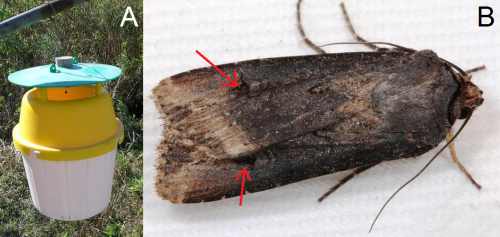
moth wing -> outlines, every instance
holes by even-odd
[[[237,89],[209,87],[211,93],[204,93],[204,88],[191,86],[206,83],[210,86],[214,79],[199,82],[190,75],[179,74],[166,81],[172,88],[157,87],[155,94],[166,118],[165,134],[169,135],[160,146],[161,156],[158,160],[158,174],[156,188],[160,196],[175,203],[188,203],[217,200],[239,195],[241,186],[233,179],[245,167],[253,179],[245,185],[247,191],[254,192],[334,172],[377,163],[381,161],[416,156],[426,152],[442,141],[457,117],[459,88],[452,72],[431,51],[411,55],[400,55],[392,60],[382,60],[368,67],[352,64],[345,70],[330,72],[326,68],[308,69],[312,76],[300,81],[276,81],[265,83],[256,80],[271,74],[256,72],[254,77],[245,77],[245,63],[238,69],[243,76]],[[240,132],[246,135],[237,142],[261,146],[254,149],[232,153],[225,147],[220,135],[231,129],[237,139]],[[195,83],[186,86],[194,95],[181,103],[164,103],[173,99],[163,100],[157,89],[170,90],[176,96],[185,95],[182,83]],[[197,115],[221,117],[237,123],[218,127],[212,130],[210,126],[219,126],[210,119],[200,120]],[[214,75],[202,70],[198,74],[208,78]],[[231,64],[220,69],[228,71],[236,69]],[[193,126],[188,120],[194,119],[200,127]],[[188,136],[189,129],[194,129],[195,136]],[[188,137],[192,143],[180,142]],[[258,122],[269,122],[270,127]],[[381,58],[384,54],[371,54]],[[366,58],[361,52],[357,57]],[[172,128],[177,134],[167,130]],[[259,132],[265,134],[259,138]]]
[[[367,101],[369,94],[363,92],[370,91],[376,84],[365,77],[373,69],[362,65],[371,65],[377,60],[379,69],[392,67],[405,54],[400,52],[386,53],[373,52],[369,53],[337,54],[255,60],[217,66],[226,74],[232,76],[236,72],[239,84],[237,88],[220,87],[228,81],[214,68],[202,68],[179,74],[163,80],[152,92],[159,110],[165,118],[164,139],[163,144],[168,144],[168,149],[160,146],[160,152],[175,151],[188,152],[197,159],[218,159],[233,158],[254,153],[265,147],[322,129],[346,119],[364,110],[365,106],[362,101]]]

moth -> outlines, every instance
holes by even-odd
[[[306,43],[320,53],[316,55],[259,59],[221,65],[217,67],[227,75],[237,74],[239,87],[221,87],[220,83],[225,79],[212,67],[191,70],[163,79],[153,91],[153,98],[164,122],[163,138],[158,147],[156,190],[159,196],[174,203],[201,203],[239,196],[242,184],[233,180],[243,168],[247,169],[253,180],[245,185],[246,193],[257,192],[319,176],[351,169],[355,170],[327,193],[323,198],[357,174],[385,161],[419,156],[433,149],[448,136],[448,143],[452,143],[451,126],[459,119],[468,119],[474,110],[483,103],[482,92],[471,80],[470,71],[466,72],[429,50],[419,51],[400,46],[392,48],[380,48],[364,40],[356,34],[342,5],[349,28],[355,39],[377,51],[371,52],[362,52],[327,54],[306,37],[300,23],[300,0],[296,7],[299,30]],[[477,185],[464,169],[465,174]]]

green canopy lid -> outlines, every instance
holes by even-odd
[[[71,87],[102,83],[116,79],[121,75],[122,71],[120,68],[114,66],[102,64],[82,63],[77,63],[68,68],[58,67],[53,70],[56,65],[47,65],[30,68],[18,71],[8,76],[8,80],[13,83],[21,86],[42,88],[57,87]]]

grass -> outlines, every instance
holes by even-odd
[[[118,151],[117,156],[116,167],[114,176],[112,196],[110,205],[101,213],[94,217],[83,221],[67,222],[55,220],[44,216],[36,210],[32,202],[21,156],[11,145],[4,145],[0,152],[0,236],[118,236],[142,236],[142,219],[143,214],[142,203],[142,151],[130,150],[127,154],[124,149]]]

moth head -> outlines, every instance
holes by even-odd
[[[471,76],[469,75],[466,76],[460,75],[462,82],[462,90],[460,102],[460,114],[459,119],[464,119],[473,111],[479,106],[483,103],[484,99],[482,97],[483,91],[478,88],[471,80]]]

